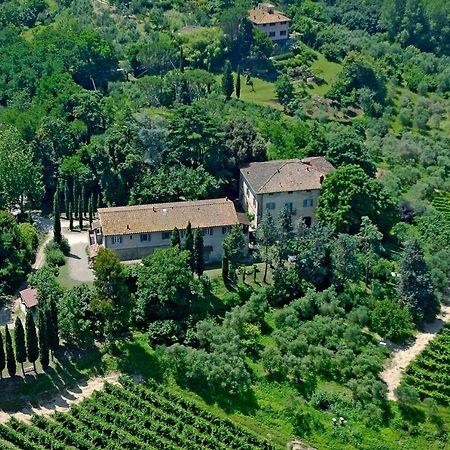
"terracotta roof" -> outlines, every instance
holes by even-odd
[[[32,308],[36,306],[37,306],[38,302],[37,297],[37,289],[29,288],[28,288],[21,291],[20,292],[20,296],[22,301],[26,306],[28,308]]]
[[[264,24],[284,22],[289,22],[290,20],[286,15],[279,11],[275,10],[271,13],[266,10],[263,6],[273,6],[268,4],[263,4],[261,8],[259,7],[248,10],[248,17],[251,22],[255,24]]]
[[[219,199],[191,201],[120,207],[102,208],[98,210],[104,236],[168,231],[172,231],[176,227],[181,230],[186,228],[187,223],[191,222],[192,228],[203,228],[235,225],[239,222],[233,202],[226,198]]]
[[[320,189],[321,185],[321,178],[335,168],[323,157],[310,157],[302,159],[280,160],[261,162],[254,162],[242,167],[240,171],[242,175],[247,181],[256,194]]]

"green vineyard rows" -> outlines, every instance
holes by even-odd
[[[423,399],[427,397],[433,398],[440,403],[446,405],[450,404],[450,325],[447,325],[419,356],[412,364],[407,367],[403,383],[407,384],[415,388]]]
[[[446,215],[449,219],[450,217],[450,192],[438,191],[435,195],[432,203],[435,208],[439,211]]]
[[[57,412],[48,418],[33,416],[30,425],[12,418],[7,425],[0,425],[0,448],[7,450],[38,450],[42,449],[63,450],[121,450],[132,449],[155,450],[165,449],[178,450],[202,450],[206,449],[229,450],[272,450],[271,445],[261,440],[229,420],[216,417],[193,403],[168,392],[154,383],[138,384],[123,376],[118,385],[107,383],[102,391],[98,391],[77,405],[73,405],[68,413]]]

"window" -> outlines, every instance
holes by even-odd
[[[277,205],[273,202],[268,202],[266,205],[266,209],[269,210],[274,210],[276,206]]]
[[[115,244],[121,244],[122,242],[122,236],[112,236],[112,243]]]
[[[253,198],[253,206],[256,206],[256,200],[257,199]]]
[[[171,235],[171,232],[167,231],[166,232],[162,232],[162,240],[166,240],[170,239]]]
[[[140,241],[143,242],[147,242],[151,241],[151,234],[141,234],[140,237]]]
[[[223,226],[222,229],[222,234],[227,234],[229,231],[229,227],[227,226]]]
[[[276,25],[276,23],[270,23],[271,28],[272,27]]]
[[[181,239],[184,239],[185,235],[185,230],[179,230],[179,234]]]
[[[293,203],[291,202],[287,202],[289,203],[285,203],[285,208],[289,210],[289,212],[291,212],[292,214],[293,208]]]
[[[314,203],[313,199],[304,199],[303,202],[303,207],[312,207]]]
[[[306,226],[309,227],[311,226],[312,222],[312,218],[310,217],[304,217],[303,219]]]
[[[269,32],[269,37],[275,37],[276,33],[274,32]]]
[[[203,234],[204,236],[208,235],[211,236],[213,235],[213,228],[203,228]]]
[[[286,36],[286,30],[281,30],[280,32],[280,36]]]
[[[288,191],[288,194],[293,194],[293,191]]]

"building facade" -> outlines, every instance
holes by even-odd
[[[233,202],[228,199],[219,199],[121,207],[103,208],[98,209],[99,219],[90,232],[90,248],[96,248],[100,245],[113,250],[121,260],[138,260],[150,254],[156,249],[170,247],[171,235],[175,227],[179,230],[182,243],[184,242],[186,226],[190,221],[193,231],[197,228],[202,229],[204,240],[204,256],[206,264],[221,261],[222,253],[222,243],[232,226],[241,224]]]
[[[251,163],[241,168],[240,175],[239,198],[244,209],[251,218],[250,224],[253,229],[257,228],[265,211],[269,211],[275,219],[283,209],[287,208],[293,216],[302,217],[308,227],[316,221],[316,210],[322,184],[326,175],[335,168],[321,156],[303,159],[268,161]]]
[[[260,3],[257,7],[249,10],[248,13],[248,18],[251,23],[262,32],[268,35],[273,42],[285,40],[289,38],[289,25],[290,19],[280,11],[276,11],[274,5],[267,3]]]

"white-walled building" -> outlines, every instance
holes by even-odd
[[[241,224],[233,202],[226,198],[219,199],[177,202],[157,204],[104,208],[98,210],[99,219],[90,232],[90,247],[95,250],[101,245],[114,251],[121,260],[138,260],[152,253],[155,249],[169,247],[171,235],[175,227],[179,229],[182,242],[187,224],[191,223],[192,229],[202,228],[204,237],[204,255],[206,263],[220,261],[222,254],[222,242],[230,230],[231,226]]]
[[[252,228],[256,228],[263,217],[264,211],[269,210],[275,219],[284,208],[288,208],[293,216],[302,216],[308,226],[316,221],[315,213],[320,193],[322,183],[328,173],[335,168],[322,157],[311,157],[302,159],[266,161],[249,163],[240,169],[240,176],[239,197],[244,210],[252,217],[251,224]]]
[[[252,21],[253,26],[257,28],[262,32],[266,33],[272,41],[279,41],[288,39],[289,35],[289,24],[290,20],[286,15],[279,11],[275,10],[274,4],[266,3],[260,3],[257,7],[249,10],[248,13],[248,18],[251,23]]]

